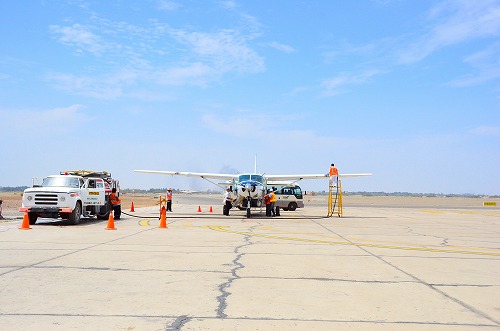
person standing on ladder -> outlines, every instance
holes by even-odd
[[[167,191],[166,195],[167,203],[166,207],[166,211],[168,211],[172,212],[172,199],[173,197],[172,190],[170,187]]]
[[[330,186],[337,186],[338,182],[338,169],[334,166],[333,162],[330,167],[329,172],[330,177],[329,182]]]

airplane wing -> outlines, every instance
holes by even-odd
[[[215,179],[226,180],[231,180],[239,176],[236,174],[225,174],[207,173],[185,172],[166,171],[154,170],[133,170],[136,172],[152,174],[158,174],[175,176],[179,176],[194,177]]]
[[[296,182],[296,181],[308,179],[317,179],[330,178],[329,174],[300,174],[296,175],[266,175],[266,179],[269,181],[281,181],[292,180]],[[340,178],[355,177],[370,176],[373,174],[369,173],[361,173],[357,174],[339,174],[338,177]]]

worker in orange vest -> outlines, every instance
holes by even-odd
[[[167,191],[166,195],[167,201],[166,211],[168,211],[172,212],[172,201],[173,195],[172,190],[170,187]]]
[[[266,207],[266,217],[271,217],[271,205],[269,193],[264,196],[264,200]]]
[[[121,199],[117,196],[116,192],[117,192],[116,188],[114,188],[113,187],[112,192],[109,196],[109,200],[112,206],[112,208],[114,212],[114,219],[118,220],[119,218],[120,220],[121,212]]]
[[[333,184],[337,185],[338,181],[338,169],[334,166],[333,162],[330,167],[329,172],[330,177],[329,182],[330,186],[333,186]]]
[[[271,212],[273,217],[276,216],[275,208],[276,196],[272,188],[268,191],[270,192],[268,195],[270,199],[270,206]]]

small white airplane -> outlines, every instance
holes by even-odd
[[[251,218],[251,207],[262,207],[264,204],[264,197],[267,193],[267,186],[291,185],[301,180],[310,179],[320,179],[329,178],[329,174],[309,174],[287,175],[267,175],[257,173],[255,166],[255,173],[233,174],[201,173],[193,172],[182,172],[154,170],[134,170],[135,172],[153,174],[158,174],[175,176],[198,177],[206,180],[220,187],[229,187],[236,198],[232,206],[237,206],[241,209],[246,208],[247,214],[247,218]],[[361,173],[357,174],[339,174],[338,178],[369,176],[373,175],[370,173]],[[224,180],[224,183],[216,183],[208,179]]]

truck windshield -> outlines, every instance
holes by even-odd
[[[69,187],[78,188],[79,186],[79,182],[78,178],[72,177],[48,177],[43,180],[42,186],[45,187]]]

